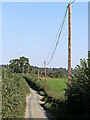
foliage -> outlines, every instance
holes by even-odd
[[[24,57],[20,57],[20,59],[13,59],[9,61],[10,65],[9,66],[13,71],[15,73],[29,73],[32,69],[29,63],[29,59]]]
[[[41,79],[38,80],[35,75],[34,77],[28,76],[24,76],[24,77],[28,82],[34,89],[38,90],[41,95],[44,95],[43,98],[41,99],[46,101],[44,105],[47,108],[58,118],[64,119],[75,120],[79,119],[82,120],[83,118],[86,119],[90,118],[90,114],[89,116],[90,110],[90,68],[89,64],[90,58],[90,51],[89,53],[88,62],[86,62],[84,58],[84,60],[81,60],[81,64],[80,66],[78,65],[73,72],[74,73],[71,77],[71,85],[69,85],[66,81],[67,86],[65,90],[65,95],[67,95],[64,98],[64,92],[62,95],[60,91],[56,91],[55,88],[56,90],[55,85],[57,87],[60,83],[56,82],[56,79],[54,78],[52,79],[48,78],[47,81],[47,90],[44,90],[44,79],[41,80]],[[61,80],[59,80],[59,82],[63,81]],[[55,80],[55,84],[54,82]],[[65,89],[65,86],[64,87]],[[44,91],[44,94],[43,93]],[[65,98],[66,97],[66,100]]]
[[[29,85],[36,90],[39,91],[43,91],[46,97],[47,97],[47,101],[56,102],[56,104],[59,100],[60,101],[64,100],[64,93],[63,92],[59,92],[55,89],[49,85],[47,85],[47,90],[44,89],[45,85],[44,81],[40,79],[38,80],[34,74],[30,75],[23,75],[23,76],[26,80]],[[51,78],[51,81],[49,78],[48,82],[49,80],[53,83],[52,81],[54,81],[54,85],[55,84],[55,80],[53,80]],[[58,82],[60,83],[60,79]],[[40,93],[42,92],[38,92]]]
[[[30,93],[28,84],[27,84],[25,80],[21,75],[22,74],[13,74],[9,68],[8,70],[4,68],[2,72],[3,72],[2,75],[2,118],[24,118],[26,103],[26,94],[29,93]]]
[[[52,74],[50,74],[49,77],[54,78],[54,75]]]
[[[56,78],[60,78],[61,76],[61,78],[65,76],[62,72],[61,70],[59,71],[54,73],[54,77]]]
[[[44,79],[40,79],[38,80],[36,75],[35,74],[31,74],[29,75],[23,75],[23,76],[26,80],[29,85],[34,89],[38,91],[41,96],[42,94],[43,98],[40,100],[44,101],[43,100],[45,101],[44,107],[48,108],[52,112],[53,109],[54,113],[54,114],[58,112],[57,116],[58,115],[59,117],[59,111],[60,113],[59,109],[61,109],[59,108],[64,109],[61,105],[63,104],[65,100],[64,93],[60,91],[57,91],[56,88],[55,88],[49,85],[52,83],[52,85],[57,86],[55,87],[59,88],[61,87],[60,85],[61,82],[63,86],[64,83],[65,85],[64,80],[60,79],[58,79],[52,78],[54,79],[50,78],[52,79],[48,78],[47,80],[47,90],[44,89],[44,84],[45,86],[44,81]],[[60,87],[56,87],[58,86],[56,85],[60,86]],[[64,114],[63,109],[62,112]],[[48,82],[49,82],[51,83],[48,84]],[[62,115],[64,116],[66,115]],[[58,84],[55,84],[56,83]]]
[[[75,120],[80,119],[80,120],[84,118],[85,119],[86,119],[90,118],[90,114],[89,116],[90,110],[90,68],[88,64],[89,63],[84,60],[86,59],[82,60],[81,59],[81,63],[80,67],[79,65],[75,68],[74,73],[71,77],[71,85],[69,85],[66,81],[67,86],[65,90],[65,95],[67,95],[64,98],[64,92],[62,95],[60,91],[56,91],[55,88],[56,90],[55,85],[56,87],[61,83],[56,82],[57,80],[54,78],[48,78],[47,81],[47,90],[44,90],[44,79],[41,80],[40,78],[39,80],[34,76],[35,77],[26,76],[25,77],[32,87],[33,87],[37,90],[41,92],[39,92],[41,94],[45,93],[42,99],[46,101],[44,105],[47,108],[58,118],[64,119]],[[58,79],[59,81],[60,82],[63,80]],[[40,91],[44,91],[42,92]],[[55,81],[55,84],[54,82]],[[59,84],[56,84],[57,83]],[[65,89],[65,86],[64,87]],[[66,97],[66,100],[65,98]]]
[[[36,75],[32,73],[33,74],[28,75],[24,74],[23,76],[26,80],[29,85],[34,88],[34,89],[40,91],[38,90],[43,90],[44,88],[44,84],[42,80],[40,79],[38,80]]]
[[[90,51],[88,51],[88,65],[90,68]]]
[[[59,74],[60,72],[60,75],[56,76],[53,77],[59,77],[57,76],[62,77],[67,77],[67,72],[66,68],[46,68],[46,71],[48,75],[46,75],[50,77],[50,74],[55,75],[55,74]],[[44,75],[45,69],[44,68],[40,68],[32,66],[32,69],[33,73],[38,74],[37,70],[38,71],[39,68],[40,72],[40,76]],[[73,69],[70,70],[73,71]]]
[[[46,94],[42,91],[39,91],[38,93],[43,96]]]
[[[87,114],[87,117],[89,117],[90,109],[90,67],[88,67],[88,63],[84,60],[86,59],[82,60],[81,61],[80,67],[79,64],[76,68],[76,70],[73,76],[72,77],[71,81],[71,85],[68,85],[67,83],[66,95],[68,107],[70,108],[71,113],[82,114],[82,115],[85,114],[83,115]]]

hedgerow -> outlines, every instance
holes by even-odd
[[[26,94],[29,93],[30,93],[28,84],[27,83],[23,77],[21,76],[23,75],[18,74],[14,74],[10,71],[12,70],[3,69],[2,80],[2,118],[24,118],[26,105]]]
[[[43,81],[39,80],[41,79],[38,80],[35,74],[26,75],[24,74],[23,76],[26,80],[28,84],[36,90],[38,91],[42,90],[43,92],[44,88],[44,84]]]
[[[39,79],[34,75],[26,75],[22,76],[24,77],[29,85],[36,90],[39,91],[40,94],[42,90],[44,92],[44,96],[47,97],[47,101],[50,102],[56,102],[63,101],[65,99],[63,94],[60,94],[59,92],[52,88],[48,86],[47,85],[47,90],[44,89],[45,84],[44,83],[41,79]]]

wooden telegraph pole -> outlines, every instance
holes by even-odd
[[[38,70],[38,81],[39,79],[39,68]]]
[[[45,91],[46,89],[46,61],[44,61],[45,69]]]
[[[23,75],[24,73],[24,65],[23,67]]]
[[[71,4],[68,5],[69,13],[69,20],[68,27],[69,31],[68,36],[69,34],[68,39],[68,83],[71,84]]]
[[[29,64],[28,66],[28,75],[29,73]]]

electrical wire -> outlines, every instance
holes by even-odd
[[[60,31],[64,18],[63,17],[61,24],[59,28],[56,36],[51,49],[50,50],[50,51],[46,59],[46,62],[48,60],[50,56],[55,44],[57,40],[59,31]]]
[[[69,4],[72,4],[76,1],[74,0],[71,2],[69,2],[65,12],[65,14],[62,21],[61,26],[60,26],[58,34],[57,33],[56,38],[50,51],[49,56],[48,54],[46,61],[48,59],[53,48],[55,42],[57,39],[56,45],[55,43],[55,47],[52,54],[50,59],[48,63],[46,64],[49,65],[51,61],[52,60],[57,47],[58,43],[59,43],[59,39],[61,35],[64,24],[67,13],[68,8]]]
[[[75,1],[76,0],[74,0],[69,4],[73,4]]]
[[[48,60],[50,56],[52,51],[53,51],[53,49],[58,37],[58,34],[60,30],[64,20],[64,16],[61,23],[61,24],[59,28],[56,36],[51,49],[50,50],[50,51],[46,59],[46,62]],[[70,3],[70,2],[69,1],[69,3]]]
[[[48,63],[46,64],[49,65],[51,61],[52,60],[57,47],[58,43],[59,43],[59,39],[61,35],[62,31],[65,21],[66,16],[67,14],[68,6],[67,6],[63,19],[63,21],[59,31],[57,35],[57,40],[54,50]]]

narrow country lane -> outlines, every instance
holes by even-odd
[[[50,118],[56,119],[47,111],[45,110],[44,109],[40,104],[42,102],[40,100],[41,96],[36,92],[38,91],[36,91],[31,88],[30,89],[30,96],[28,96],[27,101],[27,106],[25,116],[25,118],[48,118],[46,119],[50,120]]]

